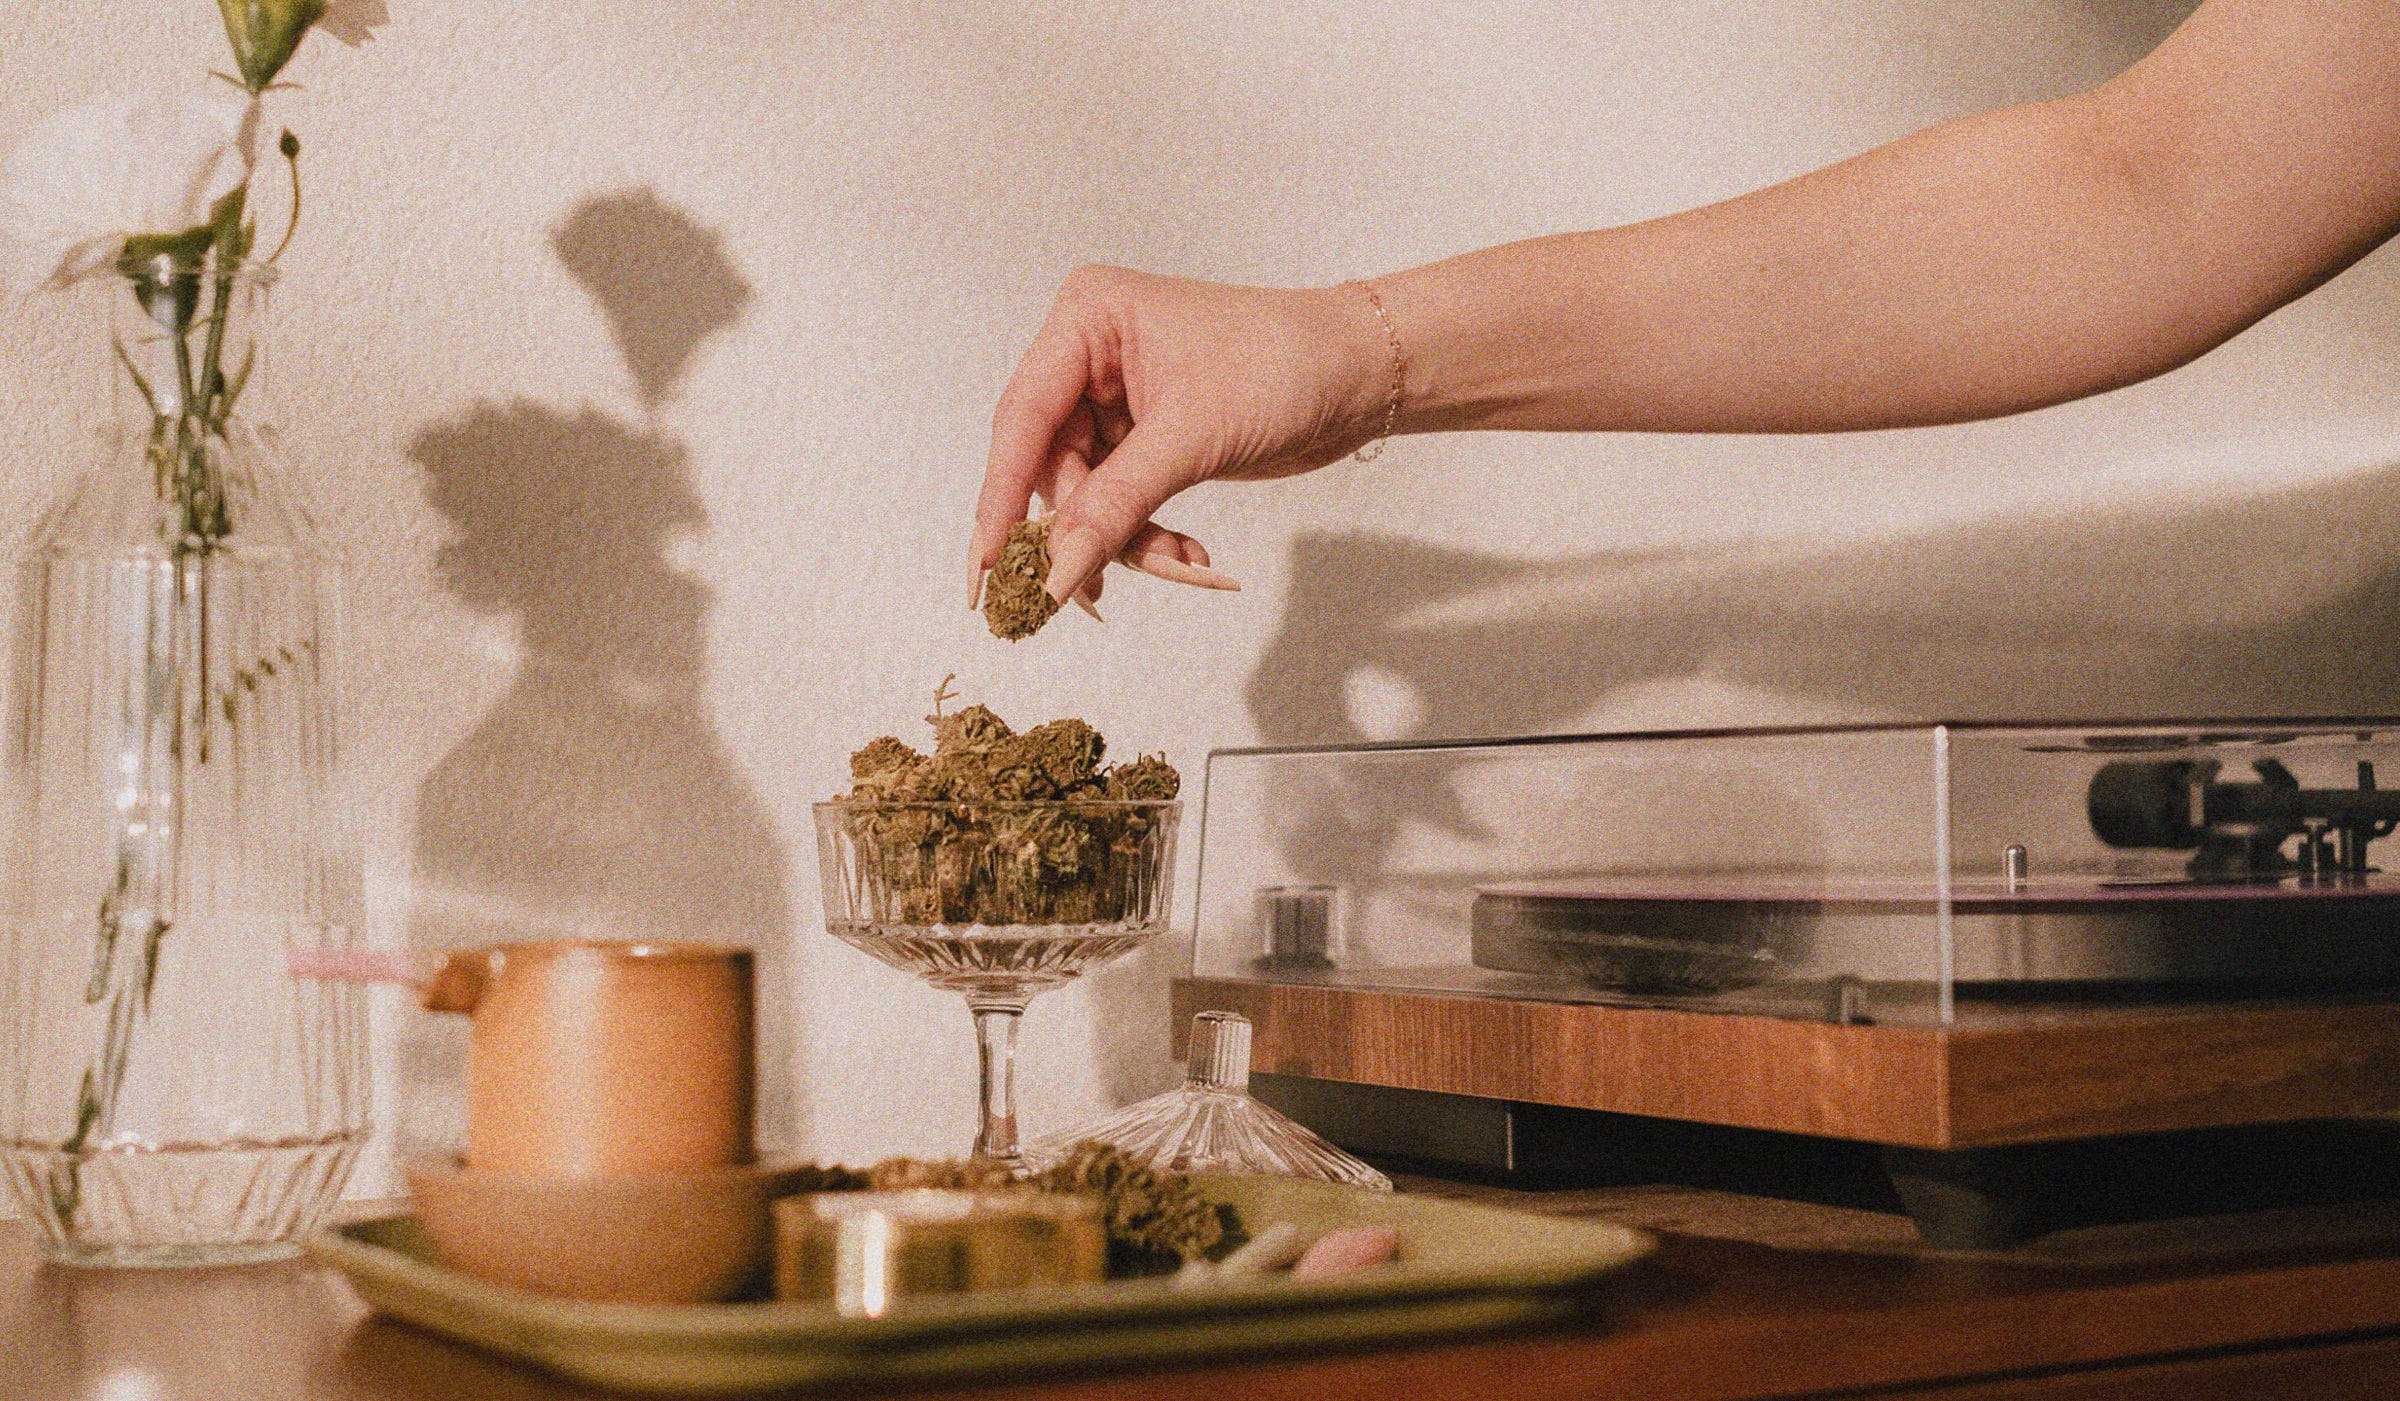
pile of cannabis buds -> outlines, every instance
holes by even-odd
[[[1181,776],[1163,757],[1145,756],[1130,763],[1104,768],[1105,739],[1082,719],[1059,719],[1019,734],[990,709],[978,704],[945,716],[939,708],[949,697],[946,683],[936,696],[934,753],[926,756],[895,737],[878,737],[850,757],[853,787],[843,800],[859,805],[846,819],[869,885],[882,895],[880,917],[905,924],[1051,925],[1113,922],[1125,918],[1133,896],[1154,871],[1154,855],[1146,849],[1157,811],[1138,804],[1175,798]]]

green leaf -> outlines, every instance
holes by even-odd
[[[218,236],[214,224],[204,224],[173,234],[143,234],[128,236],[119,259],[121,269],[130,275],[137,274],[159,259],[166,259],[176,265],[177,270],[187,270],[203,260]]]
[[[243,223],[243,216],[246,203],[247,185],[235,187],[212,206],[210,224],[212,239],[220,271],[229,269],[248,256],[254,237],[254,232]]]
[[[87,1138],[102,1114],[102,1108],[92,1072],[88,1067],[82,1075],[77,1098],[77,1121],[75,1131],[70,1142],[79,1147]]]
[[[122,342],[113,342],[116,356],[136,387],[155,420],[161,416],[161,407],[152,386],[136,365]]]
[[[140,989],[140,999],[144,1015],[149,1013],[160,961],[161,946],[164,938],[171,928],[171,922],[154,916],[145,943]]]
[[[231,415],[249,381],[255,362],[257,348],[253,345],[246,349],[243,363],[229,383],[224,381],[220,401],[220,413],[226,416]]]

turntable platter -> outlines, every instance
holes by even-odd
[[[1961,983],[2203,983],[2269,990],[2400,981],[2400,875],[2374,873],[2315,879],[2126,881],[2099,875],[2063,875],[2012,883],[1996,879],[1960,879],[1950,889],[1953,967]],[[1646,993],[1715,992],[1852,961],[1859,947],[1924,951],[1925,976],[1933,976],[1939,954],[1939,892],[1929,879],[1685,874],[1586,876],[1480,886],[1472,907],[1473,962],[1483,968],[1570,977],[1589,985]],[[1854,956],[1839,960],[1827,956],[1837,946]]]

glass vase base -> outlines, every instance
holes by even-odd
[[[36,1231],[44,1257],[61,1265],[102,1267],[203,1267],[248,1264],[291,1257],[337,1198],[366,1136],[359,1133],[303,1142],[65,1153],[53,1147],[17,1145],[0,1152],[11,1190]]]
[[[114,1269],[186,1269],[231,1267],[276,1263],[296,1258],[303,1252],[297,1239],[246,1244],[227,1244],[196,1246],[151,1246],[95,1247],[43,1243],[42,1256],[48,1263],[69,1268]]]

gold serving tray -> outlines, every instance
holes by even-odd
[[[1203,1177],[1209,1196],[1233,1205],[1251,1230],[1285,1219],[1311,1229],[1388,1225],[1401,1233],[1399,1262],[1343,1278],[1297,1282],[1287,1277],[1194,1289],[1155,1280],[911,1300],[879,1318],[842,1318],[825,1305],[776,1302],[683,1306],[578,1303],[482,1283],[443,1267],[414,1218],[402,1215],[354,1223],[315,1236],[310,1253],[348,1276],[360,1295],[380,1313],[579,1380],[634,1391],[714,1392],[926,1383],[1441,1337],[1561,1321],[1591,1313],[1592,1283],[1643,1258],[1655,1243],[1641,1232],[1599,1221],[1550,1218],[1481,1205],[1280,1179]]]

